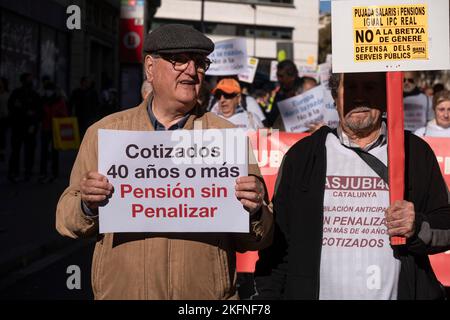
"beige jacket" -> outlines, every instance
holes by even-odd
[[[272,237],[273,220],[271,211],[264,205],[260,221],[251,221],[251,234],[201,233],[196,234],[184,233],[121,233],[98,235],[98,219],[89,217],[84,214],[81,207],[80,180],[87,171],[98,171],[97,134],[99,128],[144,131],[153,131],[144,101],[140,106],[108,116],[91,126],[87,131],[81,145],[71,173],[70,184],[59,199],[56,216],[56,228],[61,235],[76,238],[97,237],[92,266],[92,287],[96,299],[237,299],[236,280],[236,263],[235,252],[260,249],[270,244]],[[230,123],[210,113],[202,115],[191,115],[185,125],[184,129],[193,129],[194,119],[202,122],[202,128],[226,128],[233,127]],[[249,173],[260,175],[257,164],[249,164]]]

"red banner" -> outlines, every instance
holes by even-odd
[[[253,133],[249,135],[250,141],[268,190],[269,196],[272,199],[276,179],[281,162],[284,155],[291,146],[309,134],[301,133],[271,132],[270,130],[261,130],[257,133]],[[450,189],[450,139],[446,138],[425,138],[434,151],[447,184]],[[430,256],[430,259],[434,270],[440,282],[446,286],[450,286],[450,250],[448,252]],[[243,254],[237,254],[237,272],[244,272],[253,273],[258,256],[258,252],[248,252]]]
[[[142,53],[144,37],[144,14],[145,0],[121,0],[120,25],[120,30],[119,34],[120,38],[120,49],[119,54],[121,63],[142,63]]]
[[[142,61],[143,38],[144,26],[137,23],[137,19],[131,18],[133,19],[121,19],[120,22],[120,62],[125,63],[141,63]]]
[[[441,171],[449,189],[450,189],[450,138],[442,138],[424,137],[424,140],[430,145],[434,152],[436,156],[441,169]],[[440,282],[446,286],[450,287],[450,251],[446,251],[448,252],[430,256],[430,260],[434,270]]]
[[[291,133],[281,132],[264,129],[249,134],[249,138],[262,175],[266,184],[270,200],[272,198],[275,184],[279,168],[284,155],[292,145],[309,134],[302,133]],[[258,252],[247,252],[242,254],[237,253],[237,272],[242,272],[253,273],[255,269],[255,265],[258,258]]]

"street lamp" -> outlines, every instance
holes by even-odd
[[[201,32],[204,33],[205,33],[204,16],[204,12],[205,0],[201,0]]]

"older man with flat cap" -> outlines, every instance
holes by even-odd
[[[56,223],[57,230],[63,235],[73,238],[97,237],[92,267],[92,285],[96,299],[237,299],[235,253],[261,248],[271,242],[272,216],[265,203],[266,193],[256,164],[249,165],[249,176],[238,178],[236,184],[236,196],[249,213],[250,230],[249,234],[202,233],[130,233],[98,234],[98,207],[106,204],[104,200],[113,193],[113,188],[106,177],[98,173],[97,135],[99,129],[114,129],[143,131],[193,129],[195,120],[204,129],[234,127],[230,123],[210,113],[202,114],[197,104],[197,98],[210,62],[207,57],[214,49],[213,41],[189,26],[172,24],[162,26],[149,34],[144,44],[146,77],[152,86],[154,92],[137,107],[107,116],[89,128],[84,138],[72,171],[69,186],[62,195],[57,206]]]

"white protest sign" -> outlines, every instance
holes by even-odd
[[[276,82],[278,81],[277,74],[277,68],[278,62],[277,60],[273,60],[271,61],[270,76],[270,81]]]
[[[242,38],[236,38],[234,39],[224,40],[215,43],[215,49],[208,57],[212,62],[206,73],[208,75],[215,76],[236,75],[245,71],[247,67],[247,54],[246,39]]]
[[[251,57],[249,57],[247,63],[247,67],[243,72],[238,75],[239,80],[243,82],[249,83],[253,83],[257,68],[259,61],[259,59]]]
[[[404,97],[404,126],[405,130],[408,130],[413,132],[419,128],[426,126],[427,120],[427,116],[430,112],[432,104],[431,99],[424,94],[415,95]]]
[[[320,85],[301,94],[279,102],[278,105],[285,128],[287,132],[303,132],[309,130],[309,125],[324,122],[332,127],[336,127],[338,120],[337,113],[334,109],[334,103],[328,90],[321,85]]]
[[[319,81],[319,75],[315,67],[305,66],[299,66],[298,69],[299,73],[299,77],[309,77],[314,79],[317,81]]]
[[[339,117],[338,113],[336,109],[335,103],[330,90],[329,90],[325,85],[323,89],[324,99],[324,119],[323,121],[328,127],[333,128],[337,128],[339,124]]]
[[[100,233],[129,232],[249,232],[249,215],[235,196],[235,183],[238,176],[248,176],[248,143],[245,131],[238,129],[211,129],[201,130],[147,131],[99,130],[98,137],[99,159],[99,172],[107,177],[114,187],[114,192],[107,204],[99,209]]]
[[[327,63],[329,62],[321,64],[318,66],[318,70],[319,82],[326,87],[328,84],[329,79],[331,70],[331,63]]]
[[[332,36],[333,72],[372,72],[430,70],[437,70],[450,69],[449,28],[449,1],[423,0],[341,0],[332,2]]]

